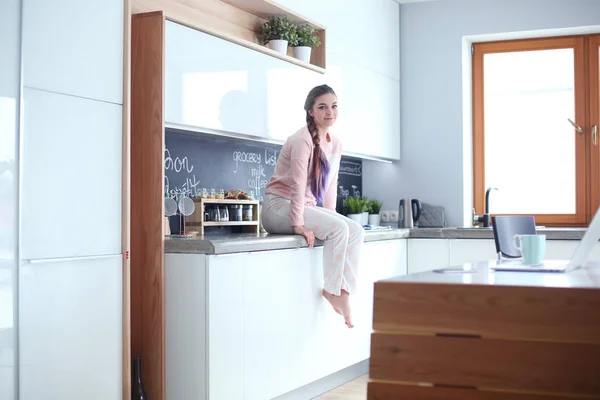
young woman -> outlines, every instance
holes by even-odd
[[[313,247],[315,237],[324,241],[324,283],[323,295],[331,304],[335,311],[343,316],[348,327],[353,328],[350,308],[349,295],[355,291],[357,283],[359,254],[363,243],[364,231],[361,225],[335,212],[337,196],[337,183],[342,145],[339,138],[329,132],[329,128],[334,125],[338,115],[337,98],[333,89],[326,85],[314,87],[308,94],[304,107],[306,114],[306,125],[287,139],[278,158],[274,173],[265,190],[266,195],[262,207],[262,220],[265,230],[270,233],[297,234],[304,236],[309,247]],[[321,202],[322,208],[316,205]]]

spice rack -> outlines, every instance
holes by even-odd
[[[210,226],[242,226],[244,232],[253,233],[260,233],[260,227],[259,204],[258,200],[243,200],[221,199],[216,199],[198,198],[194,199],[195,207],[196,205],[194,213],[186,218],[185,223],[185,230],[199,230],[199,235],[204,235],[204,228]],[[252,205],[252,220],[232,221],[206,221],[204,220],[206,205]]]

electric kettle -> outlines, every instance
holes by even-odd
[[[421,208],[422,210],[421,202],[417,199],[401,199],[399,203],[398,226],[400,228],[414,228],[415,224],[418,220],[421,214]]]

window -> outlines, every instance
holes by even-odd
[[[474,205],[478,214],[483,214],[486,188],[493,187],[500,189],[490,194],[490,212],[495,215],[512,214],[535,215],[537,225],[558,226],[586,226],[600,205],[600,192],[599,71],[600,35],[564,37],[478,43],[473,45],[473,109]]]

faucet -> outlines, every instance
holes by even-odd
[[[485,200],[485,210],[484,214],[480,216],[476,215],[474,207],[473,210],[473,224],[482,223],[483,223],[483,227],[491,227],[490,222],[491,220],[489,208],[489,196],[491,191],[494,190],[499,190],[496,188],[489,187],[486,191]]]

